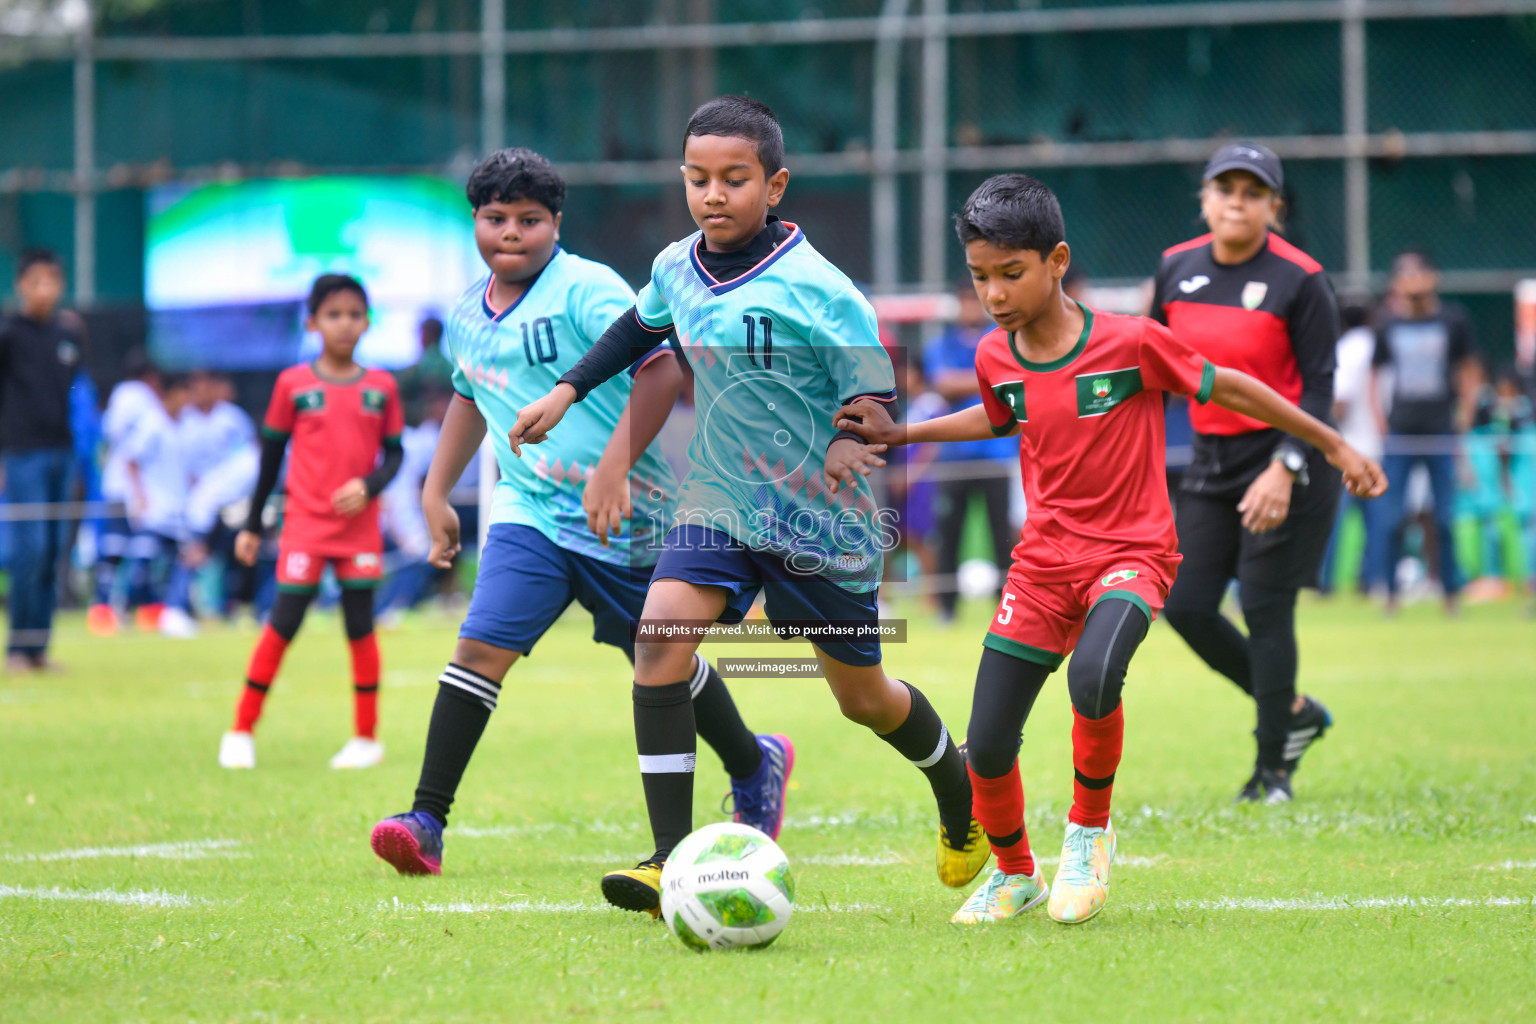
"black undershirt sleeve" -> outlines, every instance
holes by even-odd
[[[399,437],[384,440],[383,447],[383,458],[379,465],[363,480],[369,498],[377,497],[389,484],[397,474],[403,462],[403,447]]]
[[[259,534],[263,532],[262,515],[266,504],[275,488],[288,440],[288,435],[273,436],[263,433],[262,439],[260,465],[255,492],[252,497],[244,530]]]
[[[897,390],[893,389],[886,392],[878,393],[867,393],[853,396],[840,403],[845,406],[858,399],[866,397],[886,403],[888,411],[893,422],[900,422],[900,415],[899,396]],[[828,447],[840,439],[847,438],[855,440],[862,444],[866,443],[861,436],[851,431],[838,430],[828,442]],[[850,419],[861,419],[850,415]]]
[[[559,379],[559,383],[567,383],[575,389],[577,402],[585,398],[591,390],[627,369],[666,339],[672,330],[671,326],[659,330],[646,327],[639,319],[636,307],[632,306],[615,320],[577,363]]]
[[[1310,275],[1302,285],[1288,317],[1288,329],[1296,362],[1302,381],[1302,392],[1298,404],[1301,409],[1325,423],[1332,423],[1333,389],[1337,340],[1341,332],[1337,302],[1327,276],[1320,271]],[[1293,450],[1305,456],[1311,455],[1313,448],[1299,439],[1286,434],[1277,447],[1277,451]]]

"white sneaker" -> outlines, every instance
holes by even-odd
[[[374,766],[382,762],[384,755],[384,745],[380,741],[359,737],[352,737],[330,761],[330,767],[334,769],[360,769]]]
[[[230,731],[222,735],[218,759],[221,766],[228,769],[254,769],[256,765],[256,756],[254,738],[251,733]]]
[[[199,627],[195,619],[185,611],[179,608],[167,607],[162,612],[159,621],[159,629],[163,636],[178,639],[190,639],[199,635]]]

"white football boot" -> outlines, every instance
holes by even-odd
[[[256,765],[256,754],[253,734],[246,732],[230,731],[222,735],[218,759],[221,766],[228,769],[254,769]]]
[[[362,737],[352,737],[344,746],[329,762],[332,769],[360,769],[374,766],[382,762],[385,750],[384,745],[379,741]]]

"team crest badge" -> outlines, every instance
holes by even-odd
[[[379,558],[378,554],[365,552],[354,555],[354,565],[361,570],[371,570],[377,567],[379,563]]]
[[[1108,378],[1098,378],[1093,381],[1092,388],[1095,397],[1104,398],[1108,396],[1112,389],[1112,381]]]
[[[1139,571],[1134,569],[1123,569],[1107,574],[1101,581],[1102,585],[1108,587],[1123,583],[1135,578],[1139,575]]]
[[[1246,283],[1241,293],[1241,302],[1244,308],[1251,311],[1256,309],[1260,306],[1267,294],[1267,283],[1260,281],[1251,281]]]

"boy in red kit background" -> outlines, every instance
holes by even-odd
[[[1060,282],[1070,262],[1059,203],[1047,187],[1026,175],[992,177],[974,192],[955,221],[976,289],[998,329],[981,339],[975,359],[983,404],[906,428],[897,427],[878,403],[860,400],[839,411],[835,425],[879,444],[951,442],[1018,433],[1028,514],[998,609],[983,644],[966,747],[976,817],[986,832],[999,864],[953,917],[958,924],[1003,920],[1049,899],[1050,916],[1063,923],[1086,922],[1104,907],[1115,844],[1109,805],[1125,729],[1120,696],[1128,665],[1173,582],[1181,558],[1165,484],[1162,392],[1172,392],[1247,414],[1300,437],[1327,455],[1354,494],[1375,497],[1387,487],[1380,468],[1351,449],[1337,433],[1246,374],[1213,366],[1153,320],[1097,312],[1063,295]],[[1054,886],[1047,886],[1029,845],[1017,757],[1024,723],[1048,676],[1069,654],[1068,687],[1073,705],[1074,797]]]
[[[261,514],[275,486],[286,448],[292,440],[277,576],[279,594],[251,658],[233,729],[222,737],[218,761],[226,768],[255,768],[254,728],[287,646],[296,634],[328,564],[342,589],[342,612],[350,649],[354,691],[354,736],[330,761],[332,768],[365,768],[381,762],[385,748],[375,737],[380,660],[373,624],[373,590],[381,578],[382,544],[376,499],[401,466],[403,416],[394,378],[384,371],[365,369],[352,359],[358,341],[369,325],[368,297],[360,282],[346,275],[326,274],[315,280],[308,302],[307,329],[320,333],[324,350],[314,362],[288,368],[278,377],[263,424],[261,467],[246,526],[236,539],[235,556],[246,565],[254,564],[261,543]]]

